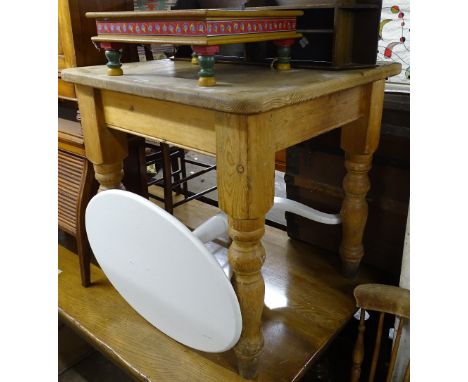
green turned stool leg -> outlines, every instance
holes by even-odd
[[[215,45],[213,46],[194,46],[193,49],[196,54],[198,54],[198,62],[200,67],[198,85],[200,86],[207,87],[214,86],[216,83],[214,68],[215,60],[215,54],[219,52],[219,46]]]
[[[294,39],[287,39],[283,40],[275,40],[275,44],[277,47],[278,58],[277,71],[286,71],[291,69],[290,61],[291,59],[291,47],[295,41]]]
[[[122,65],[120,61],[121,57],[121,51],[122,45],[113,43],[101,43],[101,48],[105,49],[105,55],[108,61],[107,66],[108,67],[107,74],[109,76],[119,76],[123,75],[123,71],[121,68]]]

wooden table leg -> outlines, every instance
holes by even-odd
[[[243,326],[241,337],[235,349],[238,360],[239,374],[245,378],[255,378],[263,346],[263,338],[261,320],[264,302],[265,288],[261,268],[265,259],[265,251],[260,240],[264,236],[265,215],[273,205],[275,160],[273,147],[270,141],[266,122],[259,117],[219,114],[216,121],[217,147],[217,176],[220,208],[229,216],[229,233],[233,241],[229,251],[229,260],[234,272],[234,284],[242,312]]]
[[[96,178],[100,185],[99,192],[104,190],[118,188],[124,189],[122,184],[123,174],[123,161],[128,154],[127,141],[127,137],[125,133],[110,129],[105,126],[99,91],[87,86],[81,85],[76,85],[76,89],[79,105],[85,145],[86,155],[89,161],[93,163]]]
[[[364,254],[363,241],[363,236],[368,214],[368,208],[366,198],[367,193],[370,188],[368,173],[371,168],[372,156],[379,144],[385,81],[381,80],[369,85],[363,101],[364,116],[358,120],[342,127],[341,146],[346,153],[345,164],[347,171],[343,184],[345,195],[341,210],[343,233],[342,242],[340,248],[340,254],[342,261],[343,273],[348,277],[353,277],[357,274],[360,262]]]

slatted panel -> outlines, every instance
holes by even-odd
[[[58,154],[58,219],[60,228],[74,235],[76,234],[77,228],[77,214],[80,189],[84,174],[85,159],[66,152],[59,149]]]

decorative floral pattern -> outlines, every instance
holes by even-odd
[[[379,33],[378,55],[377,59],[380,61],[387,61],[398,62],[402,64],[402,71],[399,76],[391,77],[388,82],[404,83],[409,84],[410,80],[410,5],[409,0],[384,0],[383,5]]]
[[[97,29],[99,35],[116,34],[176,36],[214,36],[229,35],[282,32],[290,32],[296,30],[296,20],[293,18],[280,18],[278,19],[260,19],[238,20],[200,21],[153,21],[149,20],[141,21],[96,21]]]

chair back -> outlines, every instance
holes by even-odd
[[[361,380],[361,368],[364,358],[364,347],[365,315],[366,311],[374,311],[380,313],[375,342],[369,374],[368,382],[374,381],[380,354],[382,336],[385,314],[391,314],[398,318],[398,326],[394,340],[387,372],[386,382],[392,381],[403,328],[406,321],[409,321],[410,315],[410,293],[408,289],[385,285],[377,284],[365,284],[355,288],[354,293],[357,307],[361,309],[358,334],[353,353],[353,364],[351,372],[351,382],[357,382]],[[408,361],[402,381],[407,382],[410,378],[410,370]]]

